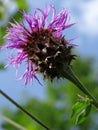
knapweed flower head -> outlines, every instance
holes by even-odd
[[[36,9],[33,15],[30,15],[23,11],[23,15],[26,22],[25,23],[26,25],[22,24],[24,23],[19,23],[14,20],[14,23],[10,23],[11,27],[7,29],[7,33],[5,37],[5,39],[9,41],[10,42],[1,48],[7,48],[16,50],[12,52],[16,53],[15,54],[10,56],[9,61],[9,65],[15,65],[17,69],[25,59],[26,63],[26,69],[22,76],[19,78],[21,79],[25,78],[25,85],[31,81],[32,81],[32,78],[36,78],[39,81],[37,77],[36,76],[37,73],[42,73],[45,79],[46,78],[50,78],[51,80],[55,78],[56,77],[58,78],[63,77],[62,72],[67,64],[68,65],[70,66],[71,61],[74,59],[74,55],[70,54],[73,47],[64,37],[62,33],[63,30],[68,28],[72,26],[74,24],[69,24],[69,15],[67,10],[66,9],[62,9],[60,13],[57,14],[56,11],[55,7],[53,5],[49,5],[44,11],[39,8]],[[50,21],[48,19],[51,10],[52,10],[52,17]]]

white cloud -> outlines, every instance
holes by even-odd
[[[74,0],[69,0],[71,1],[66,1],[61,4],[65,5],[70,9],[74,11],[74,14],[76,18],[77,16],[77,20],[76,20],[78,24],[77,23],[78,27],[77,25],[79,31],[83,33],[85,33],[91,35],[97,35],[98,31],[98,0],[91,0],[87,1],[75,0],[75,2],[72,1]]]

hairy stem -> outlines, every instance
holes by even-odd
[[[13,104],[24,113],[29,117],[39,124],[40,125],[47,130],[51,130],[43,123],[30,113],[17,103],[4,92],[1,90],[0,89],[0,94],[1,94],[8,100]]]
[[[96,100],[90,93],[87,89],[80,81],[75,75],[72,70],[71,67],[67,67],[64,72],[63,74],[65,78],[66,78],[72,82],[74,84],[76,84],[74,85],[78,88],[92,100],[92,104],[97,108],[98,108],[98,102]]]

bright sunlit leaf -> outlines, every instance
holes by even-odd
[[[91,102],[88,98],[88,100],[81,100],[75,103],[72,108],[72,113],[71,117],[75,117],[74,116],[76,117],[76,121],[75,122],[76,124],[80,124],[85,121],[88,116],[90,113],[92,105],[91,106]]]
[[[85,121],[90,113],[91,109],[91,104],[90,104],[84,108],[77,116],[76,118],[76,122],[74,123],[79,124],[80,124]]]

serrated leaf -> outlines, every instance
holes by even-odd
[[[75,116],[76,115],[81,111],[87,106],[89,105],[89,102],[79,101],[75,103],[72,108],[72,113],[71,117]]]
[[[84,115],[85,111],[84,113],[85,110],[83,110],[77,115],[76,119],[75,124],[79,125],[80,124],[84,121],[85,121],[85,116]]]
[[[80,124],[84,121],[85,121],[89,114],[91,110],[91,108],[92,104],[91,106],[92,100],[88,98],[85,98],[81,96],[82,97],[81,100],[80,100],[73,105],[72,109],[72,113],[71,117],[75,116],[76,118],[75,124],[76,122],[76,124]]]
[[[91,110],[91,104],[89,105],[85,108],[77,115],[76,120],[76,124],[78,124],[78,125],[84,122],[88,116]]]

